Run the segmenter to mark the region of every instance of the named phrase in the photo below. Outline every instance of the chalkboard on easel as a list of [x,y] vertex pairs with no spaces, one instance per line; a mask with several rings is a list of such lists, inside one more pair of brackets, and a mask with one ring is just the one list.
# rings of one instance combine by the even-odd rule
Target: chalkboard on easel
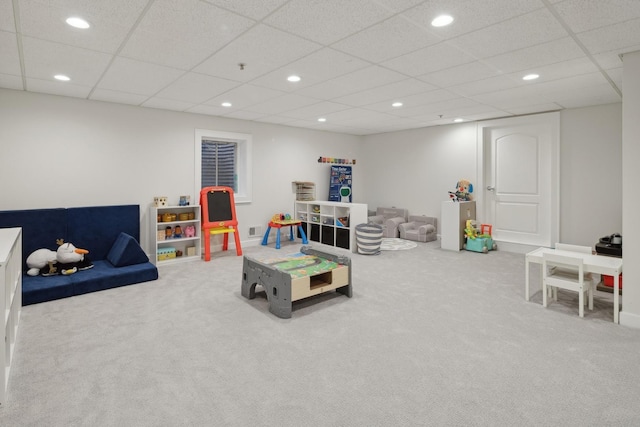
[[231,200],[232,194],[225,191],[209,191],[207,194],[207,198],[208,216],[207,221],[211,223],[235,220],[235,216],[232,207]]

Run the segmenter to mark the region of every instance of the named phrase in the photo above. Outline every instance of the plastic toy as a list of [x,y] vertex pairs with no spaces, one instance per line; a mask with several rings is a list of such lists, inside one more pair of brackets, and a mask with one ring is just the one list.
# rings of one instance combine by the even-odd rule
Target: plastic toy
[[473,184],[471,184],[469,180],[463,179],[456,182],[456,191],[454,192],[449,191],[449,196],[454,202],[465,201],[471,201],[472,197],[471,193],[473,193]]
[[493,240],[491,234],[492,226],[487,224],[481,224],[479,229],[475,220],[466,220],[465,237],[465,243],[462,247],[469,251],[488,253],[488,251],[497,249],[497,245]]
[[191,225],[189,225],[185,227],[184,232],[184,237],[188,237],[187,238],[191,237],[195,237],[195,226]]

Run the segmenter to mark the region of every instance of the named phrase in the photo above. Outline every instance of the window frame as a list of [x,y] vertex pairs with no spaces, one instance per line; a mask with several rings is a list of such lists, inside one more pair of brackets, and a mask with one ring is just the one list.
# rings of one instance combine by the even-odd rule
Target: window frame
[[236,204],[249,203],[252,201],[252,135],[232,132],[226,132],[203,129],[195,129],[194,148],[194,172],[195,194],[198,201],[202,187],[202,144],[203,140],[208,140],[224,142],[233,142],[237,144],[236,172],[237,178],[237,190],[234,191],[234,200]]

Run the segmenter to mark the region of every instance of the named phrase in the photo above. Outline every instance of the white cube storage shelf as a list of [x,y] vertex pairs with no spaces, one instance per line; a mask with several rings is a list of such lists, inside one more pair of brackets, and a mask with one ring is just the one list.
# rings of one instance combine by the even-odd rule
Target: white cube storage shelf
[[[201,211],[199,205],[189,205],[185,206],[151,206],[149,213],[150,230],[149,235],[151,252],[150,257],[152,263],[160,265],[201,259],[201,221],[200,217]],[[182,237],[166,237],[167,226],[174,233],[178,226],[182,231]],[[191,237],[185,237],[185,228],[192,225],[195,229],[195,235]],[[174,219],[168,218],[172,214],[176,215]],[[179,250],[180,256],[177,256]]]
[[323,201],[295,201],[295,219],[300,220],[310,244],[317,243],[349,250],[357,253],[355,226],[367,222],[367,204],[346,203]]
[[22,304],[22,228],[1,228],[0,233],[0,306],[2,310],[2,319],[0,323],[4,338],[0,343],[0,405],[4,405],[6,401],[8,381],[14,352]]

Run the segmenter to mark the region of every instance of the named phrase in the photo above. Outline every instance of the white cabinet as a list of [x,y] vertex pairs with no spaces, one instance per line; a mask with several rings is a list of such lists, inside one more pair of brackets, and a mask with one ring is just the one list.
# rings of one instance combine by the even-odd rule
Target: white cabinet
[[451,201],[442,202],[441,217],[441,248],[444,249],[458,251],[462,249],[464,244],[464,230],[466,226],[466,220],[471,219],[476,220],[476,205],[474,201],[455,202]]
[[[159,207],[151,206],[149,214],[150,231],[149,235],[151,252],[150,259],[156,265],[165,265],[171,263],[201,259],[201,232],[200,205],[189,205],[187,206],[165,206]],[[193,236],[189,232],[193,230]]]
[[314,201],[295,201],[295,218],[300,220],[310,243],[316,242],[357,252],[355,233],[355,226],[367,222],[367,204]]
[[12,359],[14,351],[22,304],[22,228],[2,228],[0,232],[0,308],[2,308],[2,319],[0,326],[4,334],[4,338],[0,343],[0,406],[6,402],[7,389]]

